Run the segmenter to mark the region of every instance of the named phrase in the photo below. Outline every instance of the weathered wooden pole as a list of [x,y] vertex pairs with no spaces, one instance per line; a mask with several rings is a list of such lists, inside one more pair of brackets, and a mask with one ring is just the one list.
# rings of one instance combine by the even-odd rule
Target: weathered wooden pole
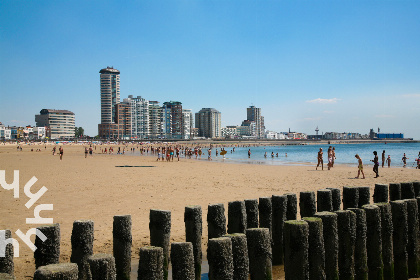
[[186,206],[185,208],[184,217],[186,237],[186,242],[191,242],[193,247],[194,260],[195,278],[197,280],[201,280],[202,248],[201,240],[202,236],[202,213],[201,206],[195,205],[197,206]]
[[273,265],[279,265],[284,263],[284,244],[283,240],[284,228],[284,222],[286,221],[287,203],[287,196],[285,195],[278,196],[272,195],[272,214],[273,218],[272,231],[272,247]]

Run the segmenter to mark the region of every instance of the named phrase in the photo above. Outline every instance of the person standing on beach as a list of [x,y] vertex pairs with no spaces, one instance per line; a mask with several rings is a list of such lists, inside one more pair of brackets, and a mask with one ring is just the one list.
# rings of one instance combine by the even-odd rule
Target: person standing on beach
[[212,153],[211,148],[209,148],[208,151],[208,160],[211,161],[212,160],[211,155],[211,151]]
[[88,150],[87,146],[86,148],[85,146],[85,158],[87,158]]
[[373,170],[374,171],[376,175],[375,178],[378,178],[379,177],[378,170],[379,165],[379,161],[377,153],[377,151],[375,151],[373,152],[374,156],[374,159],[370,161],[372,161],[374,163]]
[[[249,148],[248,153],[248,158],[250,158],[251,154],[251,150]],[[420,156],[420,153],[419,154]]]
[[390,168],[391,162],[391,158],[389,154],[387,159],[386,159],[388,166],[388,168]]
[[328,158],[328,170],[330,170],[332,166],[332,163],[333,159],[331,158],[333,158],[332,153],[332,148],[333,147],[329,146],[328,153],[327,152]]
[[382,169],[384,167],[385,161],[385,150],[383,150],[382,157]]
[[64,147],[60,146],[59,150],[60,158],[60,162],[62,160],[63,154],[64,153],[63,148]]
[[355,155],[355,156],[358,160],[358,172],[357,177],[354,177],[358,179],[360,174],[361,172],[363,176],[362,180],[363,179],[365,179],[365,176],[363,170],[363,164],[362,160],[358,154]]
[[322,171],[323,169],[323,152],[321,147],[318,153],[318,157],[317,160],[318,158],[318,163],[316,169],[316,171],[319,166],[320,164],[322,167]]
[[335,147],[333,147],[332,150],[332,163],[331,167],[335,166],[334,165],[334,162],[336,158],[335,149]]
[[407,158],[405,152],[402,158],[402,161],[404,165],[403,166],[405,169],[407,160],[408,159],[410,158]]

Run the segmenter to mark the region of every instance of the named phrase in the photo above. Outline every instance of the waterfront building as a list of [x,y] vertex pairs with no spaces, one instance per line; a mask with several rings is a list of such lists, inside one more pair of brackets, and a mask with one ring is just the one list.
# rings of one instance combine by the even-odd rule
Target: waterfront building
[[162,122],[163,118],[162,115],[162,107],[160,106],[158,101],[149,101],[149,109],[148,107],[149,113],[149,139],[158,139],[162,137],[162,131],[163,133],[162,126]]
[[183,119],[182,118],[183,124],[183,139],[191,139],[193,138],[192,133],[192,129],[194,126],[194,121],[193,114],[191,109],[182,109]]
[[45,135],[51,139],[68,138],[73,138],[75,135],[75,115],[73,112],[66,110],[42,109],[39,115],[35,115],[35,121],[37,127],[48,127],[48,133],[49,134]]
[[252,133],[254,134],[249,136],[254,136],[258,139],[264,138],[265,127],[264,122],[264,118],[261,114],[261,108],[257,108],[254,106],[250,106],[247,110],[247,120],[255,122],[255,132]]
[[166,139],[183,139],[183,124],[182,117],[183,119],[182,108],[182,103],[177,101],[172,101],[168,102],[164,102],[162,109],[162,116],[163,134]]
[[222,136],[221,131],[221,113],[217,110],[213,108],[202,108],[199,112],[195,114],[195,125],[199,130],[199,136],[209,138],[218,138]]
[[147,139],[149,136],[149,101],[139,96],[135,98],[131,95],[127,96],[129,97],[123,100],[123,103],[128,104],[131,109],[131,134],[132,138],[137,139]]
[[117,123],[113,123],[99,124],[98,127],[99,137],[103,139],[128,140],[133,136],[131,135],[132,131],[131,126],[132,122],[131,121],[131,107],[129,103],[120,103],[115,105],[115,114],[114,119]]
[[99,71],[100,75],[100,83],[101,105],[101,124],[108,124],[115,123],[115,105],[120,103],[120,71],[111,67],[107,67]]

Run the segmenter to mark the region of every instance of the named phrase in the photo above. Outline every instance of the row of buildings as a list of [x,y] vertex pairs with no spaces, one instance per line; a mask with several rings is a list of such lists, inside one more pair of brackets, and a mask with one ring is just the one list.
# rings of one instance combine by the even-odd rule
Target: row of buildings
[[165,102],[161,105],[156,101],[148,100],[140,96],[135,97],[131,95],[121,101],[120,96],[120,71],[112,67],[108,67],[100,70],[101,123],[98,126],[98,137],[104,139],[191,139],[199,137],[206,138],[219,138],[242,137],[264,138],[265,134],[264,119],[261,115],[261,109],[254,106],[247,107],[247,119],[242,122],[241,126],[234,126],[222,129],[221,124],[221,113],[217,110],[213,108],[203,108],[198,112],[194,114],[191,109],[184,109],[181,102],[177,101],[171,101]]
[[36,126],[34,127],[30,125],[26,126],[7,126],[0,123],[0,140],[35,140],[73,138],[75,134],[75,116],[73,112],[66,110],[42,109],[39,114],[35,115]]

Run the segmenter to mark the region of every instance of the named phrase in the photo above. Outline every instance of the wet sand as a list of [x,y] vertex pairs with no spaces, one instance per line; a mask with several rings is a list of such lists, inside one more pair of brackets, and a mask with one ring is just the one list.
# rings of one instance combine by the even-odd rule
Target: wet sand
[[[314,166],[278,166],[243,164],[231,164],[183,159],[179,162],[156,162],[155,157],[120,155],[115,154],[117,150],[114,145],[114,155],[99,154],[99,146],[92,156],[85,158],[83,146],[64,146],[64,156],[62,161],[51,153],[52,146],[29,146],[23,145],[23,152],[18,152],[15,145],[0,145],[0,170],[6,170],[6,179],[9,184],[13,179],[13,170],[20,170],[20,199],[14,199],[12,191],[0,190],[1,205],[0,210],[0,229],[11,229],[13,233],[19,228],[24,232],[37,225],[25,225],[26,218],[33,217],[33,207],[29,210],[24,206],[28,199],[24,194],[23,187],[32,176],[36,176],[38,180],[31,189],[33,193],[43,186],[49,189],[34,206],[42,203],[54,205],[54,211],[41,211],[41,217],[52,217],[55,223],[60,223],[61,231],[61,262],[68,262],[71,254],[71,244],[70,239],[73,220],[90,219],[95,223],[94,252],[112,253],[112,224],[114,215],[132,214],[132,229],[133,239],[132,258],[134,263],[138,262],[138,254],[139,248],[149,243],[149,210],[153,208],[172,211],[172,224],[171,241],[185,241],[183,216],[185,205],[201,205],[203,212],[203,251],[205,255],[207,243],[207,204],[224,203],[226,211],[228,201],[249,199],[282,194],[288,192],[313,191],[329,187],[341,188],[346,185],[361,186],[369,186],[373,194],[374,183],[386,183],[420,180],[420,170],[397,168],[379,168],[380,178],[373,178],[372,165],[365,165],[366,180],[354,179],[357,173],[357,168],[337,165],[332,170],[316,171]],[[31,279],[35,270],[33,253],[21,240],[20,245],[20,257],[15,259],[15,274],[18,279]],[[41,152],[31,152],[30,148],[41,148]],[[274,279],[284,279],[284,276],[275,276]],[[141,167],[115,167],[128,165]]]

